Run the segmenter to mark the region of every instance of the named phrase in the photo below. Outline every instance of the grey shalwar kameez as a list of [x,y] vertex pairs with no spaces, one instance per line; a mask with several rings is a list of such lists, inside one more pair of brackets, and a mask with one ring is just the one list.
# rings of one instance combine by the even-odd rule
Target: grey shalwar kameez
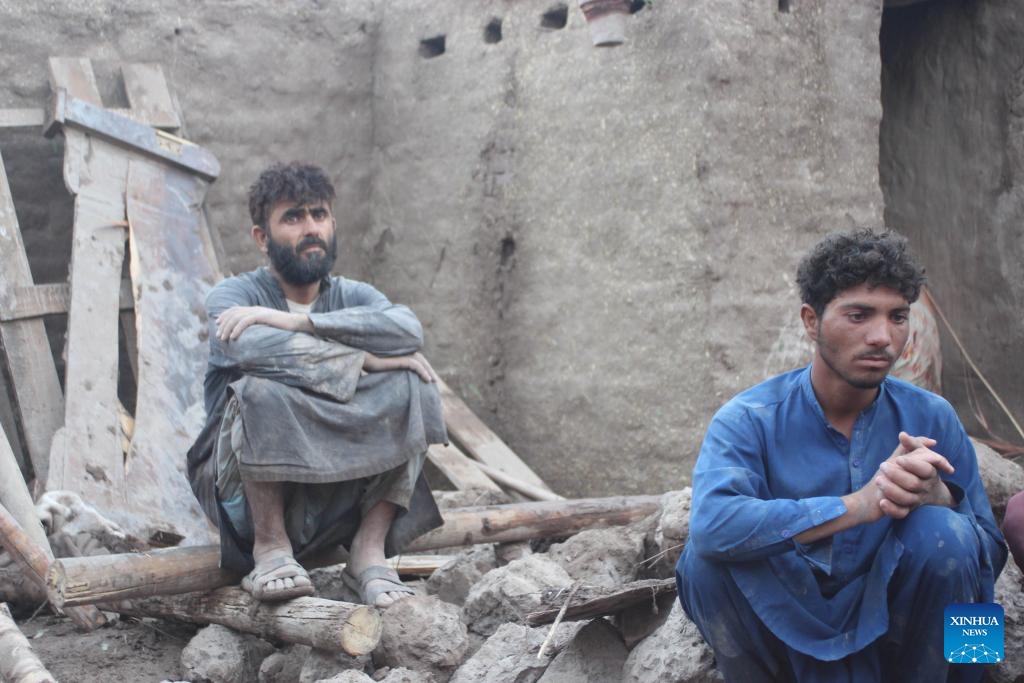
[[316,334],[294,332],[263,325],[249,326],[237,340],[223,343],[216,335],[216,317],[231,306],[260,306],[288,311],[288,304],[278,284],[266,267],[219,282],[206,299],[211,354],[205,381],[206,425],[188,454],[188,476],[193,489],[207,514],[219,524],[223,567],[242,572],[252,569],[252,533],[240,480],[290,482],[286,489],[286,528],[299,558],[333,545],[348,545],[368,507],[380,499],[391,500],[401,507],[385,543],[388,556],[400,551],[409,541],[442,522],[420,469],[429,444],[447,441],[437,389],[409,370],[362,374],[364,351],[383,356],[409,355],[422,347],[422,327],[409,308],[393,304],[371,285],[338,277],[325,278],[309,316]]

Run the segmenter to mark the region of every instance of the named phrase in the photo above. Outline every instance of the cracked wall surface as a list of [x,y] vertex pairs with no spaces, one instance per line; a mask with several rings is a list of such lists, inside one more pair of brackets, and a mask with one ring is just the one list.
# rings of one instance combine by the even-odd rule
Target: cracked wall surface
[[[1024,18],[1019,2],[999,1],[963,3],[942,0],[886,12],[882,35],[884,119],[881,128],[881,178],[888,224],[908,234],[925,259],[931,289],[969,355],[1019,422],[1024,414],[1024,368],[1019,361],[1021,340],[1024,335],[1024,44],[1021,40]],[[943,329],[943,394],[953,402],[972,433],[995,436],[1019,443],[1024,440],[968,365],[949,334]]]
[[[208,213],[224,244],[228,267],[239,272],[260,263],[248,241],[244,191],[260,168],[273,159],[306,158],[328,166],[339,187],[340,273],[372,281],[394,300],[412,305],[426,325],[429,358],[475,410],[555,489],[567,495],[607,495],[675,489],[686,482],[705,427],[715,409],[733,393],[764,377],[765,357],[798,312],[792,273],[801,252],[829,229],[882,222],[878,167],[880,9],[874,0],[788,2],[723,1],[655,2],[631,16],[625,46],[593,49],[578,7],[545,0],[309,2],[180,3],[171,11],[151,0],[123,5],[101,0],[26,5],[0,2],[6,20],[0,30],[0,107],[37,106],[47,95],[45,59],[60,35],[60,54],[88,56],[110,72],[117,61],[160,61],[183,109],[189,137],[215,152],[225,170],[208,197]],[[50,243],[69,243],[67,209],[29,181],[21,188],[19,209],[39,282],[63,279],[67,262]],[[20,133],[13,163],[7,137],[0,137],[4,158],[59,189],[60,146]]]

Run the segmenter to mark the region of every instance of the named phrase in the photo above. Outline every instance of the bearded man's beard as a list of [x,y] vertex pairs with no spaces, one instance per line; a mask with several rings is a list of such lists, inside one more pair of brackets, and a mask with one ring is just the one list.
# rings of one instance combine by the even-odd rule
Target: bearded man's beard
[[[272,265],[285,281],[294,285],[307,285],[321,280],[330,273],[336,259],[337,237],[333,235],[329,244],[320,238],[311,235],[304,238],[293,248],[277,243],[272,237],[268,237],[268,254]],[[304,256],[301,254],[302,250],[315,244],[324,251],[314,252]]]

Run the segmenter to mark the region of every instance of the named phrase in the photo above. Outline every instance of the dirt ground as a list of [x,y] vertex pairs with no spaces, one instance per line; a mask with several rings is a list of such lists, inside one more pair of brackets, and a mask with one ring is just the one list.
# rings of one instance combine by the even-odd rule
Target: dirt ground
[[179,680],[181,651],[196,632],[197,627],[178,623],[152,619],[134,619],[118,620],[91,633],[82,633],[66,618],[43,614],[17,622],[41,660],[55,678],[63,683],[110,683],[116,681],[127,683],[156,683]]

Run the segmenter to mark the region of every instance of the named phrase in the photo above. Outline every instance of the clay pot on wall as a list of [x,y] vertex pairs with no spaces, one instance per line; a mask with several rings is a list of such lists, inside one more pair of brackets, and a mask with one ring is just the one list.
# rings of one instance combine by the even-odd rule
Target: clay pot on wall
[[579,4],[587,21],[594,47],[607,47],[619,45],[624,42],[626,20],[630,13],[630,0],[579,0]]

